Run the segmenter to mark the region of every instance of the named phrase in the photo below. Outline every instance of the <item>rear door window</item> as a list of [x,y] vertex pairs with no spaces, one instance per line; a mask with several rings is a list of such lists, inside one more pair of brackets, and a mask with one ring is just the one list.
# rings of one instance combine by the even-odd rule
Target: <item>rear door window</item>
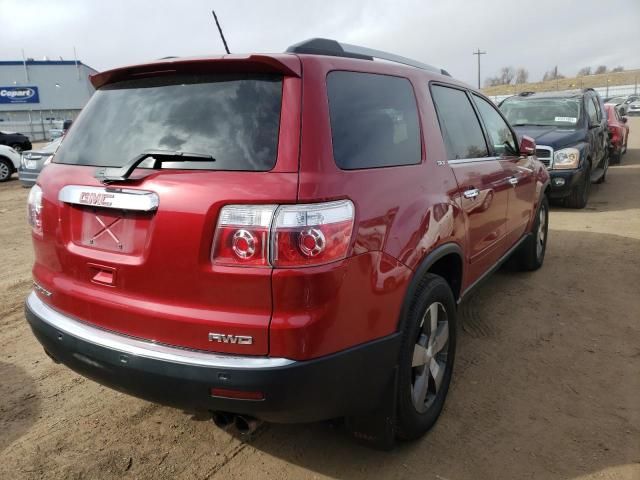
[[[257,171],[266,171],[275,167],[282,97],[282,77],[262,75],[217,75],[174,75],[132,80],[108,85],[96,91],[62,144],[55,158],[56,163],[113,167],[123,166],[147,150],[160,150],[211,155],[216,160],[211,162],[178,162],[163,164],[163,168]],[[152,158],[140,167],[152,164]]]
[[586,97],[586,101],[587,105],[586,107],[588,116],[591,123],[594,124],[598,123],[598,111],[597,111],[595,103],[592,97]]
[[417,164],[421,162],[421,146],[417,104],[411,83],[405,78],[374,74],[340,71],[333,71],[327,75],[327,84],[334,158],[339,167],[346,170]]
[[433,100],[436,108],[441,130],[449,159],[464,159],[486,157],[489,153],[483,132],[476,114],[465,91],[439,85],[433,85],[431,89]]

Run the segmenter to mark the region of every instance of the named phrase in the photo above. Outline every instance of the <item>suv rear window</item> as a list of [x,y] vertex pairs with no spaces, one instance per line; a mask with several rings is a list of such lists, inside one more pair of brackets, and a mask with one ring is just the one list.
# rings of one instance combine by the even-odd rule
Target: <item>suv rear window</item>
[[416,99],[410,82],[404,78],[383,75],[342,71],[335,71],[328,74],[327,81],[334,159],[338,166],[343,169],[360,169],[415,164],[421,162],[421,144]]
[[[282,94],[282,77],[261,75],[177,75],[131,80],[108,85],[96,91],[65,139],[55,158],[56,163],[113,167],[123,166],[146,150],[169,150],[212,155],[216,162],[178,162],[162,164],[164,168],[261,171],[273,169],[276,161]],[[152,164],[150,159],[140,167]]]

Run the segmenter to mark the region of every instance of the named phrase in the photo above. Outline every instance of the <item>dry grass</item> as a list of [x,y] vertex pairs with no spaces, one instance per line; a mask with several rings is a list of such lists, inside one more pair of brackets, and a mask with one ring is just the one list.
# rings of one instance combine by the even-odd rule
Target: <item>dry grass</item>
[[576,88],[585,88],[606,87],[608,81],[609,86],[630,85],[640,81],[640,69],[636,69],[617,73],[612,73],[560,79],[544,82],[539,82],[516,85],[504,85],[482,88],[483,93],[490,96],[497,95],[505,95],[518,93],[524,91],[541,91],[564,90]]

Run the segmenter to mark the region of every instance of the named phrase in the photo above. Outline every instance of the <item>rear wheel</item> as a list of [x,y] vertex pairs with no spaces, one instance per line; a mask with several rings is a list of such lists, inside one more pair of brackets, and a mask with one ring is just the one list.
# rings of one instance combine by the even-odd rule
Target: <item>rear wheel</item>
[[599,184],[605,183],[610,161],[611,156],[608,154],[606,158],[604,159],[603,163],[603,167],[604,171],[602,175],[597,181],[596,183]]
[[411,309],[405,322],[399,367],[398,388],[397,437],[403,439],[415,439],[426,433],[435,423],[443,408],[451,379],[455,354],[456,338],[456,308],[453,293],[445,280],[437,275],[427,274],[413,300]]
[[576,186],[566,200],[566,205],[571,208],[582,209],[587,205],[590,191],[591,181],[591,169],[589,165],[585,171],[583,181],[580,185]]
[[518,265],[521,270],[532,271],[539,269],[543,265],[546,250],[548,230],[549,208],[549,202],[545,194],[541,200],[531,232],[530,236],[523,244],[516,255]]
[[21,144],[16,143],[16,144],[11,145],[11,149],[12,147],[16,152],[21,153],[23,150],[23,148]]
[[0,182],[5,182],[9,180],[13,172],[13,167],[12,163],[8,160],[6,159],[0,158]]

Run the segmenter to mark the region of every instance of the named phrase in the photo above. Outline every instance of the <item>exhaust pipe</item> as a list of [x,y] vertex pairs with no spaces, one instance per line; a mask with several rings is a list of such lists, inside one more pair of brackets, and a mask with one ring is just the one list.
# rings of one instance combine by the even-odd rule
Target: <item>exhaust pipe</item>
[[232,426],[234,425],[235,415],[227,412],[215,411],[212,414],[212,418],[216,426],[224,430],[228,430]]
[[258,428],[262,422],[255,418],[247,416],[237,415],[235,418],[235,427],[239,434],[245,437],[251,436]]

